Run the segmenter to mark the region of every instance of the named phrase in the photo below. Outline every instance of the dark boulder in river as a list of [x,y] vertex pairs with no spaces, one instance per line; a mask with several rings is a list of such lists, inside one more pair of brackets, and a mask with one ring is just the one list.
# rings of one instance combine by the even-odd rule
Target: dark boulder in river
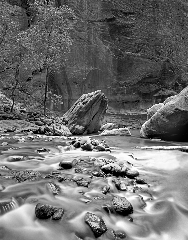
[[63,116],[63,118],[71,132],[73,134],[79,135],[84,134],[95,133],[99,131],[101,127],[101,120],[102,120],[107,109],[107,99],[103,93],[99,90],[91,93],[85,94],[82,95],[75,103]]
[[141,134],[141,137],[148,138],[158,138],[166,140],[171,140],[186,141],[188,140],[188,136],[187,132],[188,128],[188,87],[184,89],[178,94],[169,99],[163,103],[159,109],[156,108],[156,111],[142,126],[140,134]]
[[88,212],[87,212],[85,216],[85,222],[88,224],[96,238],[100,237],[101,235],[107,231],[107,228],[104,221],[101,216],[98,216],[92,213]]
[[112,201],[112,206],[116,213],[120,214],[121,215],[126,216],[133,213],[133,207],[131,203],[124,197],[114,196],[113,200]]
[[42,220],[52,218],[52,220],[60,220],[62,217],[64,213],[64,210],[61,208],[55,207],[51,205],[47,204],[44,204],[38,203],[35,208],[35,214],[38,219],[44,219]]

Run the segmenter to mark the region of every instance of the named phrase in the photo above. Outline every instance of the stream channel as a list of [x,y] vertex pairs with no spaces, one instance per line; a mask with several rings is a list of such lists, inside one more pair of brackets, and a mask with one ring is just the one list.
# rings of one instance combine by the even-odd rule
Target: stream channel
[[[121,237],[113,236],[113,231],[125,233],[123,239],[134,240],[188,240],[188,153],[176,150],[143,150],[139,147],[148,146],[167,146],[188,145],[188,143],[180,143],[159,141],[145,140],[138,137],[106,137],[92,136],[96,139],[104,139],[111,148],[111,152],[89,152],[70,148],[67,144],[68,140],[64,137],[52,137],[32,135],[23,135],[19,134],[13,135],[3,134],[0,139],[0,240],[73,240],[80,239],[87,240],[96,239],[93,233],[84,220],[85,213],[90,212],[102,217],[108,229],[108,230],[97,239],[102,240],[121,239]],[[92,176],[93,166],[93,161],[100,158],[113,159],[120,162],[127,161],[132,164],[140,172],[140,177],[146,180],[147,184],[128,185],[126,191],[121,191],[117,189],[113,183],[113,176],[101,177]],[[132,214],[125,216],[105,211],[103,206],[111,202],[112,196],[117,196],[126,197],[132,205],[134,210]],[[64,214],[61,220],[53,220],[49,219],[45,220],[38,219],[35,214],[35,208],[38,202],[64,208]],[[12,177],[12,173],[25,170],[38,171],[42,176],[40,180],[23,181],[19,181],[19,178]],[[71,159],[77,160],[77,162],[82,163],[81,170],[77,166],[77,172],[74,168],[59,171],[59,163]],[[73,181],[76,177],[87,178],[91,182],[86,186],[77,184]],[[60,171],[65,180],[59,181],[48,176],[50,174],[55,176]],[[51,182],[59,186],[59,191],[57,195],[49,187]],[[110,186],[110,192],[106,194],[101,193],[101,188],[107,184]]]

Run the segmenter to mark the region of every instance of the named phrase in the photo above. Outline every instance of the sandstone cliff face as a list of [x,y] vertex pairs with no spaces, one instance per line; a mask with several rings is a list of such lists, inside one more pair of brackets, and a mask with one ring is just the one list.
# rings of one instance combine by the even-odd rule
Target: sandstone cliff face
[[[55,73],[51,75],[51,86],[55,93],[63,95],[64,101],[63,110],[67,110],[82,94],[101,89],[109,99],[109,105],[116,108],[120,107],[128,109],[139,109],[151,106],[153,102],[153,96],[162,89],[173,89],[178,92],[184,87],[187,81],[187,73],[188,39],[188,7],[183,1],[175,0],[107,0],[56,0],[56,5],[59,6],[66,4],[73,8],[79,19],[77,23],[75,31],[72,33],[73,43],[68,59],[66,67],[62,69],[61,73]],[[24,1],[20,0],[23,8],[24,6]]]
[[186,68],[187,47],[185,39],[187,39],[187,24],[188,20],[186,14],[188,10],[184,4],[178,1],[162,0],[153,1],[145,0],[111,0],[107,1],[103,0],[98,0],[94,1],[90,0],[73,0],[69,1],[58,1],[58,4],[67,4],[74,9],[78,15],[82,20],[78,21],[76,31],[73,35],[74,43],[72,47],[66,69],[66,77],[59,79],[57,76],[58,81],[63,83],[62,91],[64,95],[65,103],[65,108],[72,104],[81,94],[86,93],[100,89],[105,93],[109,100],[109,105],[129,109],[138,109],[152,105],[153,97],[160,89],[171,88],[179,91],[184,87]]

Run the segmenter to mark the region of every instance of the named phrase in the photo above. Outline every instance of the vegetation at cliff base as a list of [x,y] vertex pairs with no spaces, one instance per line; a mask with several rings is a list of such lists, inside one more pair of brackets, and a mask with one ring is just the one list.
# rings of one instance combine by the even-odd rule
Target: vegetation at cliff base
[[[0,48],[1,52],[0,61],[0,81],[1,87],[7,96],[11,98],[12,102],[11,112],[13,110],[15,101],[21,102],[24,106],[28,107],[30,106],[39,107],[43,106],[44,116],[46,113],[46,107],[48,95],[48,82],[50,71],[56,70],[57,71],[66,64],[66,55],[72,42],[70,35],[70,31],[73,27],[76,20],[74,12],[66,6],[58,7],[58,8],[54,5],[54,1],[47,1],[37,0],[32,4],[32,8],[35,13],[35,21],[27,28],[22,28],[21,24],[18,20],[13,18],[15,12],[20,11],[20,8],[9,4],[3,0],[0,4],[0,11],[1,17],[0,28]],[[31,71],[29,72],[37,71],[45,75],[45,82],[42,82],[35,85],[31,82],[32,76],[26,81],[20,75],[24,72]],[[51,96],[56,100],[61,100],[61,98],[57,96]]]

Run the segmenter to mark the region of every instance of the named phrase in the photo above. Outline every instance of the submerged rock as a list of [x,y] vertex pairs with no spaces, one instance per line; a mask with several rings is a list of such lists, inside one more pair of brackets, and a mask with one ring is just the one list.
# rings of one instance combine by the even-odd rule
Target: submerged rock
[[104,221],[101,217],[89,212],[87,212],[85,216],[85,222],[88,224],[96,238],[100,237],[103,234],[107,231],[107,228]]
[[11,200],[1,200],[0,205],[0,215],[4,214],[19,207],[18,201],[14,198],[9,199]]
[[133,213],[133,207],[129,201],[124,197],[115,196],[112,201],[112,206],[116,213],[121,214],[119,215],[123,215],[125,216]]
[[57,184],[50,182],[48,183],[47,184],[47,188],[48,188],[50,192],[52,192],[53,195],[58,195],[59,194],[61,190],[59,186]]
[[122,231],[117,231],[113,234],[115,234],[116,240],[125,239],[126,237],[126,233],[125,233]]
[[82,95],[76,102],[63,116],[64,121],[65,121],[72,134],[76,134],[79,135],[84,134],[95,133],[99,131],[101,126],[101,122],[107,109],[107,99],[103,93],[99,90],[94,92]]

